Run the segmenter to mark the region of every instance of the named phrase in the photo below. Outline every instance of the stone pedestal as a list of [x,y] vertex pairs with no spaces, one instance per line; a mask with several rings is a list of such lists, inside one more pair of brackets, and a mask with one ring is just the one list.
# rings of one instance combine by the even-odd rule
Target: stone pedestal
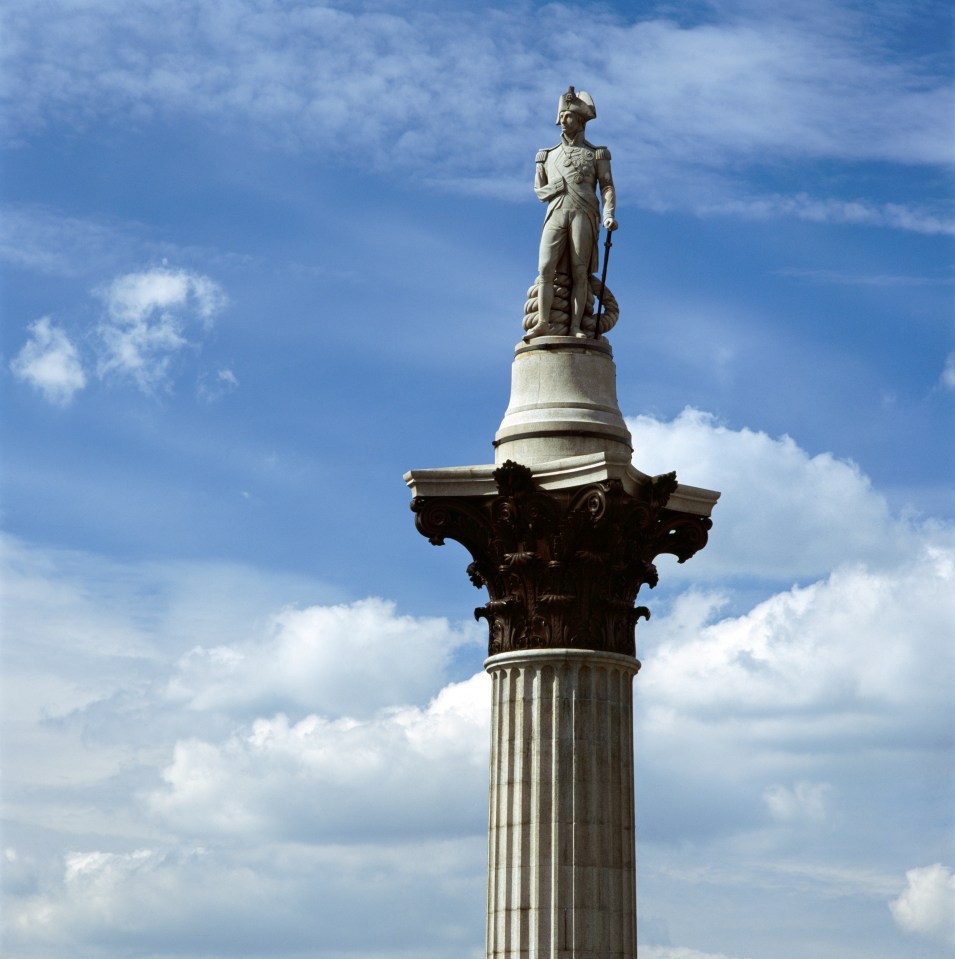
[[496,464],[511,460],[526,465],[589,453],[610,453],[629,461],[632,451],[631,436],[619,409],[616,392],[616,372],[610,345],[606,341],[559,336],[538,338],[515,346],[510,401],[494,442]]
[[534,650],[493,656],[484,663],[493,683],[488,852],[487,959],[633,959],[636,955],[636,931],[632,716],[632,678],[640,665],[633,657],[577,650]]

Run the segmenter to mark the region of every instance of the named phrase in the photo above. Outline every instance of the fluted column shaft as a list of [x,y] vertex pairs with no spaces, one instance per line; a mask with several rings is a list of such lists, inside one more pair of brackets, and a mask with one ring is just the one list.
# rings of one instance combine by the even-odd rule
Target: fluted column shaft
[[640,664],[632,656],[575,649],[543,649],[499,654],[484,662],[493,684],[490,776],[487,959],[634,959],[636,953],[635,857],[633,786],[632,679]]

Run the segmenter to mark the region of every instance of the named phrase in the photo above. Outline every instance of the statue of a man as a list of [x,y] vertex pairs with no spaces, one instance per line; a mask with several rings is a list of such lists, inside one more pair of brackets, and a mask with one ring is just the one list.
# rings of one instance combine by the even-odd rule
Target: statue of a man
[[584,139],[586,124],[597,116],[592,97],[585,92],[576,93],[572,85],[560,98],[556,123],[562,130],[561,141],[556,146],[539,151],[536,158],[535,192],[540,200],[548,203],[540,244],[539,262],[537,326],[527,336],[545,335],[550,328],[550,315],[558,266],[564,262],[571,279],[570,322],[568,336],[587,337],[581,330],[581,322],[591,290],[590,277],[598,268],[598,245],[601,211],[596,194],[598,184],[602,198],[602,221],[607,230],[615,230],[618,224],[614,216],[616,200],[610,165],[611,155],[606,147],[593,145]]

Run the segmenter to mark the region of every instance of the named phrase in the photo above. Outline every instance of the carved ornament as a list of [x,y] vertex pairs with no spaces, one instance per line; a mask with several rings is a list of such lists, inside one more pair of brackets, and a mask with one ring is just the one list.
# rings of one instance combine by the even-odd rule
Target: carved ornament
[[529,468],[508,460],[494,472],[497,496],[417,497],[411,500],[418,530],[436,546],[450,539],[460,542],[473,556],[467,572],[476,588],[487,587],[490,601],[475,610],[475,617],[486,619],[489,626],[489,655],[533,648],[585,648],[635,656],[635,626],[640,617],[649,618],[648,608],[634,605],[641,586],[655,587],[659,577],[653,560],[662,553],[674,554],[682,564],[705,546],[712,520],[666,509],[666,503],[677,485],[675,472],[651,478],[631,496],[617,479],[568,490],[544,491],[537,486]]

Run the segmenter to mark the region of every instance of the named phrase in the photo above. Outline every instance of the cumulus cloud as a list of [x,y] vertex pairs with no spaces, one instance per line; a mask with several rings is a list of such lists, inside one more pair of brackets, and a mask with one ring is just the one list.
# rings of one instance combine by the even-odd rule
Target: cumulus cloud
[[99,292],[106,309],[106,316],[96,329],[101,343],[97,371],[102,378],[112,376],[133,381],[141,390],[148,393],[166,385],[172,360],[179,351],[192,345],[186,335],[188,326],[198,324],[200,330],[208,330],[215,315],[225,306],[226,298],[221,287],[208,277],[180,269],[157,268],[152,270],[121,275]]
[[165,693],[171,701],[197,711],[213,709],[259,715],[278,710],[298,715],[317,709],[325,716],[366,716],[383,707],[425,702],[442,681],[454,650],[465,645],[480,648],[480,628],[476,625],[452,626],[446,619],[413,617],[398,614],[393,602],[372,598],[345,605],[289,609],[277,614],[267,635],[253,642],[195,648],[180,659]]
[[[572,75],[598,94],[601,115],[626,118],[612,145],[631,161],[619,168],[618,179],[643,205],[699,208],[749,195],[747,172],[793,158],[949,165],[952,86],[946,67],[888,56],[878,25],[836,3],[824,3],[817,16],[735,12],[678,22],[661,15],[625,16],[591,9],[587,18],[565,3],[548,5],[549,29],[542,34],[532,8],[432,9],[429,5],[386,9],[292,3],[266,17],[249,1],[218,9],[183,1],[171,9],[142,1],[102,13],[61,5],[55,18],[37,16],[31,4],[14,5],[7,34],[11,123],[21,136],[53,118],[84,124],[106,116],[186,115],[234,128],[242,126],[287,148],[321,151],[330,140],[356,162],[381,170],[403,169],[452,190],[517,193],[529,125],[540,124],[541,104],[550,104]],[[765,211],[933,232],[950,226],[950,218],[914,206],[879,207],[860,199],[798,197],[788,211],[785,196],[756,201]],[[495,105],[495,125],[474,123],[469,111],[475,89]],[[745,200],[743,215],[752,215],[753,201]]]
[[149,271],[118,276],[103,293],[109,313],[115,321],[129,323],[140,323],[158,311],[183,307],[191,297],[196,312],[203,323],[208,324],[225,302],[224,294],[217,284],[207,277],[196,275],[183,270],[157,269]]
[[279,839],[314,842],[343,842],[417,836],[480,834],[485,826],[487,762],[489,735],[489,682],[482,672],[466,682],[448,685],[427,707],[392,708],[366,721],[349,718],[334,720],[312,714],[293,724],[283,715],[257,720],[220,743],[191,740],[177,742],[172,763],[162,773],[168,789],[151,794],[149,807],[164,821],[188,835],[227,835],[247,840]]
[[[919,557],[879,571],[860,566],[844,567],[810,586],[777,593],[743,615],[719,618],[720,595],[684,593],[668,615],[659,616],[637,631],[638,652],[644,664],[636,682],[637,788],[646,840],[676,844],[689,837],[702,844],[737,836],[737,849],[720,853],[734,858],[757,833],[765,860],[783,853],[801,860],[834,855],[832,827],[839,826],[839,842],[856,849],[852,835],[865,833],[862,818],[874,823],[891,816],[899,801],[909,806],[921,841],[939,842],[949,828],[948,815],[908,790],[908,783],[918,781],[926,762],[941,769],[948,761],[950,691],[955,683],[955,656],[950,639],[955,613],[955,538],[949,533],[944,542],[928,543]],[[885,846],[912,843],[916,836],[900,825]],[[898,784],[886,792],[879,784],[888,778]]]
[[635,465],[650,475],[675,469],[679,480],[720,490],[722,494],[713,516],[714,525],[707,548],[692,562],[692,578],[745,574],[760,577],[796,578],[822,576],[837,565],[858,560],[873,564],[892,563],[918,546],[918,539],[906,524],[892,517],[885,498],[877,492],[856,464],[827,453],[811,455],[788,436],[776,438],[748,429],[734,430],[719,423],[712,415],[688,407],[670,423],[646,415],[626,420],[633,435]]
[[[5,950],[28,959],[85,950],[118,955],[139,951],[200,957],[273,950],[279,941],[288,955],[337,957],[347,952],[440,959],[456,941],[465,956],[482,941],[488,721],[486,676],[450,685],[440,667],[456,644],[471,639],[472,624],[457,631],[442,620],[405,617],[384,601],[280,611],[292,596],[328,592],[309,580],[218,564],[124,566],[83,554],[37,549],[5,537],[3,576],[5,805],[11,824],[4,837]],[[264,680],[254,677],[271,656],[280,661]],[[208,661],[183,645],[203,639]],[[361,919],[371,907],[379,918],[371,927]]]
[[906,888],[890,905],[892,916],[899,927],[907,932],[955,945],[955,876],[949,868],[937,863],[930,866],[912,869],[906,873]]
[[[4,708],[19,720],[4,736],[9,774],[14,766],[27,781],[94,782],[117,774],[139,747],[150,749],[162,742],[160,763],[168,761],[170,742],[197,733],[227,735],[235,723],[234,714],[209,707],[202,713],[184,708],[183,700],[169,697],[167,689],[179,675],[176,665],[200,639],[211,649],[231,642],[238,650],[269,635],[276,610],[302,596],[334,604],[341,592],[315,579],[229,563],[114,563],[90,552],[40,549],[8,536],[0,536],[0,604],[4,609],[3,646]],[[20,806],[11,787],[5,795],[10,810],[41,809],[42,803],[35,794]],[[301,712],[296,703],[273,696],[275,708]],[[432,688],[421,697],[424,702],[434,693]]]
[[[285,929],[290,953],[342,955],[401,956],[481,955],[489,695],[486,675],[449,682],[450,656],[478,643],[478,628],[407,615],[382,599],[294,607],[272,593],[249,598],[262,576],[194,565],[175,577],[190,613],[169,614],[170,577],[18,548],[7,563],[8,638],[4,646],[5,706],[18,718],[5,729],[6,801],[17,824],[8,836],[10,942],[28,959],[62,953],[63,944],[113,954],[229,955],[241,938],[263,953],[274,930]],[[728,501],[742,501],[732,522],[749,522],[752,539],[723,553],[732,577],[684,591],[637,633],[643,666],[635,685],[638,832],[641,840],[641,906],[667,934],[645,950],[655,959],[730,958],[740,915],[764,917],[766,954],[792,957],[806,952],[796,925],[814,915],[813,935],[838,957],[849,934],[858,954],[889,955],[870,916],[889,901],[899,928],[943,941],[952,873],[942,866],[912,871],[899,895],[900,863],[933,862],[951,834],[951,798],[924,778],[950,761],[950,691],[955,681],[951,629],[955,616],[955,535],[944,525],[900,526],[856,466],[827,455],[811,456],[790,439],[721,427],[708,415],[690,410],[670,423],[634,420],[638,465],[652,472],[675,467],[686,479],[706,478],[725,490],[710,550]],[[740,609],[733,595],[743,560],[782,515],[787,545],[769,544],[761,560],[779,575],[822,569],[807,584],[778,589]],[[375,929],[355,920],[376,908]],[[853,522],[870,525],[860,539]],[[838,540],[821,547],[812,535]],[[641,449],[662,459],[646,464]]]
[[[890,729],[901,738],[933,715],[941,733],[945,730],[942,708],[955,675],[955,655],[949,641],[950,624],[955,621],[955,537],[949,531],[899,566],[877,571],[861,565],[841,567],[822,581],[773,595],[744,615],[706,623],[706,606],[697,606],[697,620],[682,615],[678,601],[676,615],[658,624],[657,634],[664,638],[653,650],[653,669],[642,678],[644,694],[655,704],[680,703],[680,716],[707,722],[729,710],[750,720],[746,736],[758,736],[761,722],[771,726],[783,717],[801,714],[797,737],[807,743],[822,738],[832,747],[843,736],[874,739]],[[896,637],[918,637],[918,641],[900,642]]]
[[57,405],[66,406],[71,403],[76,393],[85,387],[87,380],[77,349],[64,330],[53,324],[50,317],[43,317],[28,326],[31,337],[9,365],[15,376],[39,390],[46,399]]

